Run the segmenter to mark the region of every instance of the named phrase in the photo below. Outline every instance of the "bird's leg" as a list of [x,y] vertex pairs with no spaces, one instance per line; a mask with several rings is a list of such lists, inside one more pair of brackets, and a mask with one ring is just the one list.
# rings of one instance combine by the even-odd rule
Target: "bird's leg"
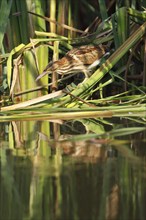
[[83,72],[85,76],[86,79],[89,78],[89,71],[86,69],[84,69]]
[[[85,69],[82,71],[85,77],[82,82],[83,84],[89,77],[89,71],[86,69]],[[80,82],[79,84],[81,84]]]

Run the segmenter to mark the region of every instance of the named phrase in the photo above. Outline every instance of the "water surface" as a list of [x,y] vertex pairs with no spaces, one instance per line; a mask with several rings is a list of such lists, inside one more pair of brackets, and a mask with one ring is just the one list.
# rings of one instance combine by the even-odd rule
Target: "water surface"
[[[49,130],[50,126],[50,122],[20,122],[4,123],[0,124],[1,140],[0,144],[1,150],[1,155],[0,159],[1,166],[0,209],[0,219],[11,220],[39,220],[43,219],[52,220],[110,220],[114,219],[121,220],[144,220],[146,217],[146,211],[145,207],[146,201],[146,159],[145,136],[145,131],[119,137],[109,137],[102,135],[117,127],[125,126],[126,122],[116,124],[112,121],[102,122],[91,120],[82,121],[67,122],[58,125],[59,122],[51,124],[51,130]],[[96,134],[96,137],[86,138],[91,134]],[[73,141],[68,140],[67,137],[71,138],[75,137]],[[80,134],[84,136],[75,136]]]

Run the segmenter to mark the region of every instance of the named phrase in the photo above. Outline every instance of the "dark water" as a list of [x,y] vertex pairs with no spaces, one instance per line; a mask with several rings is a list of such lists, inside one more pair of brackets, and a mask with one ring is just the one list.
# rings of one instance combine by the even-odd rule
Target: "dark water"
[[[145,132],[139,132],[133,135],[129,134],[128,136],[116,137],[99,136],[84,140],[89,133],[94,133],[93,130],[101,134],[104,129],[107,133],[112,125],[110,121],[105,127],[98,124],[95,125],[87,123],[83,125],[75,122],[66,123],[66,125],[51,125],[51,135],[49,131],[50,124],[47,122],[20,122],[0,125],[1,137],[0,145],[1,149],[0,201],[0,219],[3,220],[63,220],[123,220],[146,220],[146,155]],[[71,132],[74,136],[80,133],[87,134],[82,138],[75,141],[64,140],[65,134],[71,135]],[[53,141],[58,138],[60,133],[64,135],[59,141]],[[88,134],[87,131],[87,124],[88,126]],[[50,140],[49,136],[53,137]]]

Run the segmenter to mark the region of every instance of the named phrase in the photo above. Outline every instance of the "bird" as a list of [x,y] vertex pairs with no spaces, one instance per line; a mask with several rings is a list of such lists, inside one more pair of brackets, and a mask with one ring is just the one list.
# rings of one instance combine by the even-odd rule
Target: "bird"
[[105,55],[107,51],[107,46],[103,45],[82,45],[84,46],[77,47],[72,49],[65,54],[65,56],[58,60],[53,62],[54,61],[49,62],[49,63],[44,70],[36,79],[36,81],[37,81],[47,74],[52,74],[50,73],[55,72],[62,76],[71,74],[76,73],[83,72],[87,78],[92,69],[99,64],[101,57],[105,56]]

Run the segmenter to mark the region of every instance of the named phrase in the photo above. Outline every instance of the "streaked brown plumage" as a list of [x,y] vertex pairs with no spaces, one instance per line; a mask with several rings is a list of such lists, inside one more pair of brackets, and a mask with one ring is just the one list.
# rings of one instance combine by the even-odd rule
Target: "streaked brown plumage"
[[91,69],[92,68],[89,68],[92,64],[100,59],[106,53],[107,47],[102,45],[95,46],[91,45],[87,45],[85,46],[81,46],[77,48],[75,48],[66,53],[66,55],[62,58],[54,62],[50,62],[45,69],[42,74],[41,74],[37,77],[36,81],[38,80],[47,74],[49,74],[53,72],[55,72],[63,76],[66,75],[74,73],[84,72],[86,76]]

